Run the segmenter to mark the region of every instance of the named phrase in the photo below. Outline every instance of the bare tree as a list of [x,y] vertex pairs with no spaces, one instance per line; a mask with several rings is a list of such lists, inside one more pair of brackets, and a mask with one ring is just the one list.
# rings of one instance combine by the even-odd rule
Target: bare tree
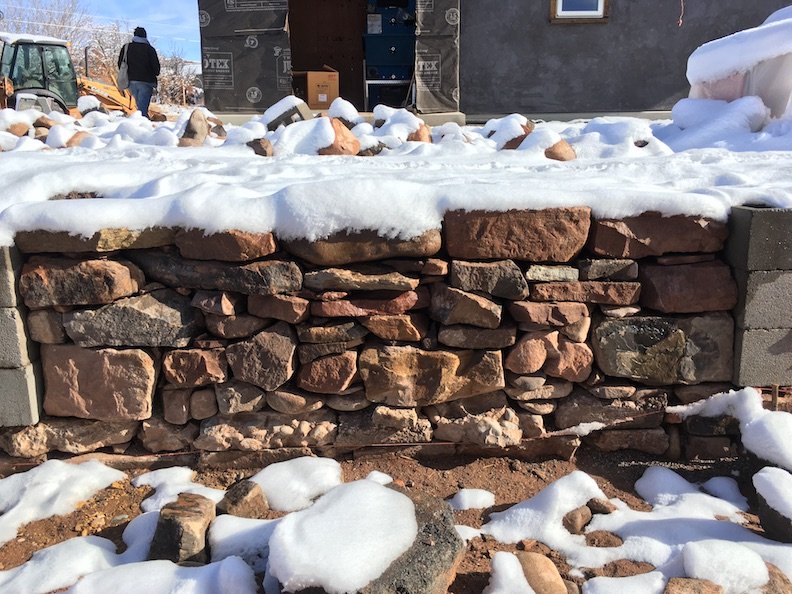
[[89,40],[87,53],[88,59],[87,77],[111,83],[118,70],[117,63],[119,54],[123,45],[131,41],[131,35],[127,32],[129,28],[127,24],[117,22],[102,28],[102,31],[96,31]]
[[10,0],[0,3],[0,10],[4,16],[0,23],[0,29],[15,33],[22,33],[55,37],[69,41],[76,51],[82,51],[93,34],[93,22],[91,16],[87,13],[83,0]]
[[188,104],[194,99],[197,80],[197,74],[192,64],[185,59],[175,50],[172,54],[161,59],[161,71],[158,81],[158,98],[160,102],[182,105]]

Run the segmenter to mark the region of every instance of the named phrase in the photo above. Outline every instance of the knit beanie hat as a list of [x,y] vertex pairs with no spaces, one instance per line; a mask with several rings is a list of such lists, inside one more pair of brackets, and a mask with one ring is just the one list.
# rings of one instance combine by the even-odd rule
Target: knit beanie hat
[[139,37],[146,38],[147,34],[146,30],[142,27],[136,27],[134,31],[134,36]]

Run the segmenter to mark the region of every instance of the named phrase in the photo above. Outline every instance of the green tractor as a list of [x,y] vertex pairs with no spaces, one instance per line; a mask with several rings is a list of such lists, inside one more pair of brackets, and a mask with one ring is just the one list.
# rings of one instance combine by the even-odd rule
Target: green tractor
[[26,109],[35,108],[45,113],[57,111],[67,114],[76,110],[78,94],[78,83],[75,69],[68,51],[68,42],[59,39],[48,37],[0,32],[0,108]]

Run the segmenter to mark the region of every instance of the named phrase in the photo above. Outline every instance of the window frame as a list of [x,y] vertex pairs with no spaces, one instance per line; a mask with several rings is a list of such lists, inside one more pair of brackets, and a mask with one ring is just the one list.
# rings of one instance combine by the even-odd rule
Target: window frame
[[602,24],[608,22],[610,0],[598,0],[600,7],[596,13],[580,12],[574,12],[570,11],[564,14],[563,9],[563,0],[550,0],[550,22],[554,24]]

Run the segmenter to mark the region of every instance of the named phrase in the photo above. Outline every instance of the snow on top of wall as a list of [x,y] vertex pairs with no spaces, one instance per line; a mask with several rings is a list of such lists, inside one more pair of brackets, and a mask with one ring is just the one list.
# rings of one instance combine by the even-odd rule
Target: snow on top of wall
[[[792,150],[792,119],[767,121],[767,110],[757,97],[728,103],[686,99],[674,109],[675,122],[653,122],[637,118],[600,117],[589,121],[540,122],[515,151],[498,150],[511,134],[521,134],[526,117],[516,114],[476,127],[447,123],[432,129],[433,144],[406,140],[423,122],[409,111],[377,106],[374,116],[382,121],[380,128],[361,121],[352,131],[363,147],[386,146],[378,156],[365,158],[318,156],[317,151],[333,142],[333,130],[327,117],[302,121],[269,132],[266,121],[300,101],[289,97],[240,126],[227,125],[227,139],[209,137],[202,148],[176,147],[191,112],[184,110],[174,122],[154,123],[136,114],[130,117],[92,112],[80,120],[61,114],[49,114],[55,123],[45,144],[29,135],[20,138],[3,130],[16,123],[30,124],[43,114],[0,109],[0,172],[5,186],[0,201],[0,245],[12,245],[15,232],[39,229],[89,237],[103,228],[122,227],[140,230],[155,226],[198,228],[210,233],[233,229],[252,232],[273,232],[285,239],[319,239],[340,231],[376,230],[383,237],[411,238],[440,227],[445,212],[452,209],[497,211],[588,205],[597,218],[621,218],[649,211],[708,217],[725,222],[733,205],[751,203],[783,208],[792,207],[792,179],[788,174],[788,151]],[[544,149],[564,139],[577,151],[578,159],[563,163],[546,158]],[[274,146],[274,158],[257,157],[246,143],[264,137]],[[71,192],[94,192],[101,197],[91,200],[49,200]],[[78,130],[89,133],[79,147],[63,149]],[[335,110],[354,118],[349,105],[337,102]]]
[[688,81],[692,84],[702,83],[719,80],[738,73],[746,72],[759,63],[792,52],[792,14],[789,7],[775,13],[760,26],[742,31],[705,43],[694,51],[688,59],[687,72]]

